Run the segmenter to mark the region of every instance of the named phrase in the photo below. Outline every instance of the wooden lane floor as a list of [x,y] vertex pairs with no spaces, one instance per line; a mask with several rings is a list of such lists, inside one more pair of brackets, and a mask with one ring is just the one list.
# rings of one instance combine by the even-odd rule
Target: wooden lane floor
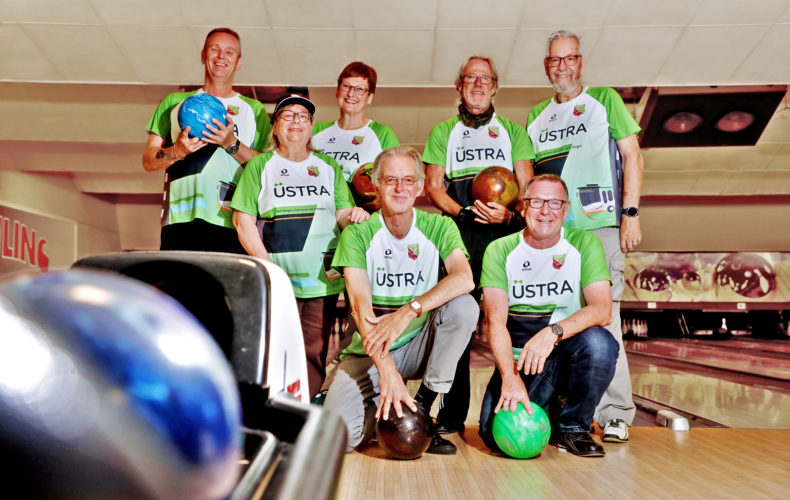
[[790,381],[790,353],[778,349],[785,347],[782,343],[775,344],[769,343],[763,344],[771,350],[760,350],[755,348],[762,344],[755,342],[749,342],[750,347],[744,347],[744,341],[729,341],[723,340],[719,342],[700,342],[688,339],[647,339],[645,340],[625,340],[624,344],[628,352],[676,360],[681,360],[691,363],[766,377],[781,380]]
[[[657,339],[645,341],[626,340],[633,393],[648,400],[734,428],[790,429],[790,383],[779,376],[768,378],[761,376],[764,372],[750,369],[758,364],[765,367],[772,363],[781,370],[790,370],[790,356],[772,351],[745,350],[738,340],[732,343],[725,341],[701,346],[695,341]],[[673,352],[683,354],[676,357],[668,355]]]
[[766,388],[668,367],[659,360],[629,355],[629,364],[631,375],[633,393],[651,401],[716,422],[725,426],[735,428],[790,429],[790,394],[783,391]]
[[337,499],[514,499],[537,498],[573,499],[584,498],[626,499],[635,498],[734,498],[764,499],[785,498],[790,487],[790,431],[694,428],[685,433],[664,428],[632,428],[630,444],[605,444],[607,455],[602,458],[583,458],[560,452],[551,443],[538,457],[528,460],[516,460],[490,453],[477,435],[477,428],[467,428],[463,435],[455,434],[449,438],[459,446],[458,454],[452,456],[426,455],[411,461],[390,460],[375,444],[347,455],[343,467]]

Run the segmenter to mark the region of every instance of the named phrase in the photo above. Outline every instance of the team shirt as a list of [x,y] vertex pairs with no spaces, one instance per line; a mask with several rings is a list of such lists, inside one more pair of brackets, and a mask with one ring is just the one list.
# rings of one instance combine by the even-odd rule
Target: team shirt
[[535,249],[526,244],[521,231],[496,240],[489,245],[485,253],[480,286],[498,288],[508,292],[508,312],[507,327],[511,337],[514,356],[518,357],[524,344],[536,333],[548,325],[563,320],[579,310],[585,305],[583,290],[587,285],[600,281],[611,281],[602,244],[597,236],[584,230],[562,228],[560,240],[552,247],[545,249]]
[[557,103],[553,98],[539,104],[530,111],[527,124],[527,131],[537,157],[533,165],[535,174],[550,173],[559,174],[567,184],[571,200],[569,213],[565,223],[567,227],[589,229],[619,225],[622,206],[622,165],[616,142],[641,130],[625,106],[619,94],[609,87],[585,88],[580,95],[564,103]]
[[464,125],[459,116],[443,121],[434,127],[427,141],[423,155],[423,161],[428,164],[444,166],[448,195],[463,207],[471,206],[475,203],[471,193],[471,184],[476,174],[485,168],[492,166],[502,166],[514,172],[514,162],[534,159],[534,153],[525,129],[511,121],[494,113],[489,123],[476,129]]
[[[229,205],[243,169],[233,156],[217,145],[209,144],[173,164],[166,170],[165,187],[165,197],[162,214],[162,225],[187,222],[198,218],[217,225],[232,228],[232,212]],[[253,150],[260,151],[265,148],[271,128],[270,120],[261,102],[237,94],[231,97],[219,98],[234,122],[235,135],[242,143]],[[200,89],[190,92],[171,93],[161,102],[148,122],[147,131],[164,138],[167,144],[173,144],[182,130],[178,122],[178,112],[183,101],[191,95],[204,92]]]
[[[343,232],[331,266],[340,272],[345,267],[353,267],[367,270],[372,290],[372,305],[376,316],[390,313],[433,288],[438,283],[441,264],[457,247],[466,252],[457,228],[450,218],[413,209],[412,226],[402,240],[393,236],[387,228],[380,211],[374,212],[368,221],[348,226]],[[410,322],[405,330],[392,345],[390,349],[396,349],[406,344],[419,333],[431,315],[424,314]],[[351,344],[344,350],[343,354],[367,355],[358,330],[353,336]]]
[[314,125],[312,143],[315,148],[330,156],[339,163],[343,171],[344,179],[349,183],[353,175],[360,166],[374,161],[377,155],[385,149],[401,145],[391,128],[370,120],[367,124],[356,130],[345,130],[340,128],[337,122],[319,122]]
[[330,267],[340,232],[336,217],[336,209],[352,208],[354,204],[339,166],[333,159],[319,153],[312,153],[305,161],[295,162],[286,159],[274,152],[257,155],[248,162],[230,206],[235,210],[259,217],[263,220],[263,241],[271,259],[289,274],[296,297],[303,298],[321,297],[341,292],[346,288],[341,274]]

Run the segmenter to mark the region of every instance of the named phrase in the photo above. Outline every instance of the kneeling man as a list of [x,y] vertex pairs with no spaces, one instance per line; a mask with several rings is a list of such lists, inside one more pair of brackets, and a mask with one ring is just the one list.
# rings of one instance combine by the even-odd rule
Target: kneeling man
[[[525,190],[524,213],[528,228],[492,242],[485,252],[481,281],[486,327],[497,367],[487,387],[481,410],[480,433],[488,447],[499,451],[491,432],[494,414],[500,411],[514,411],[520,401],[531,414],[530,399],[546,410],[559,433],[558,449],[582,456],[604,456],[604,449],[590,435],[595,408],[613,376],[618,353],[618,345],[610,332],[602,326],[609,324],[611,312],[610,278],[602,244],[596,235],[583,230],[564,228],[562,224],[568,212],[568,190],[563,180],[554,174],[543,174],[531,178]],[[566,398],[560,409],[559,398]]]
[[[342,232],[332,266],[345,274],[347,296],[355,330],[351,343],[343,352],[340,363],[330,383],[324,406],[344,418],[349,433],[348,452],[372,435],[376,418],[388,418],[391,406],[401,418],[403,404],[416,411],[418,405],[428,413],[438,393],[446,393],[452,384],[456,365],[467,344],[476,325],[479,309],[474,299],[468,294],[474,286],[466,251],[457,228],[450,218],[417,210],[413,206],[424,185],[425,174],[420,156],[413,148],[401,146],[385,150],[376,157],[371,174],[381,196],[382,208],[363,223],[348,227]],[[435,433],[428,453],[451,454],[457,452],[455,446]],[[407,392],[404,379],[423,379],[414,400]]]

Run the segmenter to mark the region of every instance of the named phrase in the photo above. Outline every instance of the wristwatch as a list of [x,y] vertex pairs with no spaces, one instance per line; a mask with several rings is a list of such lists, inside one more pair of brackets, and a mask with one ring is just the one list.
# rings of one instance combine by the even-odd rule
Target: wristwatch
[[621,213],[626,216],[631,217],[635,217],[639,215],[639,209],[636,207],[626,207],[622,209]]
[[235,143],[231,145],[224,149],[228,152],[228,153],[232,155],[237,153],[239,150],[240,143],[240,139],[237,138]]
[[420,317],[423,311],[422,305],[415,299],[415,300],[410,301],[408,304],[409,308],[415,313],[418,318]]
[[564,333],[564,328],[560,325],[556,323],[550,325],[553,335],[554,333],[557,337],[557,338],[554,345],[556,346],[563,337]]

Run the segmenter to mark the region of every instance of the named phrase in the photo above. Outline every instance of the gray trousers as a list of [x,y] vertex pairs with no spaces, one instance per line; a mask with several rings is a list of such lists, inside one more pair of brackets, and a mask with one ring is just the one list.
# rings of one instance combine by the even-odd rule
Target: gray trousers
[[611,323],[606,327],[617,341],[619,346],[619,354],[616,365],[614,376],[596,408],[594,419],[602,428],[610,419],[621,419],[631,426],[635,413],[635,408],[632,397],[632,389],[629,370],[625,351],[622,339],[622,331],[620,315],[620,301],[624,288],[624,272],[625,256],[620,248],[620,239],[618,226],[590,230],[599,237],[603,245],[612,281],[612,315]]
[[[479,307],[470,294],[459,296],[431,312],[431,317],[420,333],[407,344],[389,352],[399,372],[405,380],[420,379],[430,389],[438,393],[446,393],[451,387],[459,358],[468,344],[478,320]],[[351,355],[344,358],[333,373],[323,407],[340,416],[346,424],[348,433],[347,453],[372,436],[374,429],[374,415],[379,402],[379,373],[370,357]]]

